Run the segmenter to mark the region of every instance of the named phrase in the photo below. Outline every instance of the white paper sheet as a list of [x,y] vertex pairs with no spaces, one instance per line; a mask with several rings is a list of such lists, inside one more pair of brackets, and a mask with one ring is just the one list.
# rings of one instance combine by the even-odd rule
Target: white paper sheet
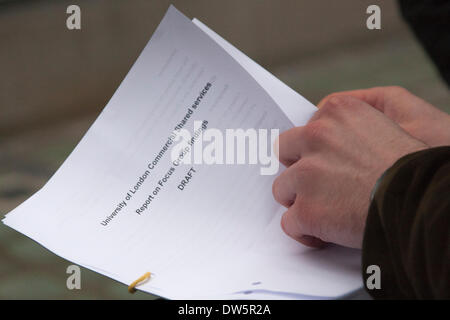
[[243,53],[197,19],[193,19],[193,23],[206,33],[240,64],[258,83],[270,96],[292,122],[296,126],[304,125],[311,117],[316,110],[316,107],[303,97],[291,88],[285,84]]
[[[274,176],[262,176],[257,165],[183,165],[175,168],[145,211],[140,214],[135,213],[149,197],[172,165],[169,150],[158,156],[171,133],[207,84],[212,84],[184,128],[193,132],[193,120],[208,120],[208,128],[279,128],[281,132],[294,124],[303,125],[315,111],[312,105],[200,23],[194,24],[172,6],[138,59],[103,111],[70,156],[42,189],[6,216],[4,223],[28,236],[62,257],[126,284],[130,283],[148,271],[153,273],[151,280],[138,288],[168,298],[242,298],[243,292],[254,292],[254,298],[281,296],[287,298],[337,297],[361,286],[359,251],[330,246],[324,250],[309,249],[285,236],[279,225],[283,210],[272,198],[271,187]],[[192,166],[196,171],[193,178],[182,192],[176,186]],[[158,162],[140,184],[139,180],[153,161]],[[137,185],[138,189],[128,201],[123,198]],[[114,214],[106,226],[101,223]]]

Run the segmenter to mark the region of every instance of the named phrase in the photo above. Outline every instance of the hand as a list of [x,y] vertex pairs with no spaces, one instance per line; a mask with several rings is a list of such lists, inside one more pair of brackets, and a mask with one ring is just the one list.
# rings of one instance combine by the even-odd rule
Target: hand
[[440,110],[404,89],[400,87],[378,87],[374,88],[334,93],[326,97],[320,102],[318,106],[325,104],[327,100],[334,96],[338,96],[342,95],[351,96],[361,100],[374,107],[390,118],[411,135],[432,147],[450,145],[450,115]]
[[273,193],[276,200],[288,209],[282,218],[282,228],[291,237],[308,246],[318,247],[328,242],[356,248],[360,248],[362,244],[363,232],[367,215],[371,192],[377,180],[383,172],[402,156],[428,147],[426,144],[412,137],[382,113],[361,100],[349,96],[339,95],[326,100],[307,125],[290,129],[279,136],[279,159],[287,168],[273,183]]

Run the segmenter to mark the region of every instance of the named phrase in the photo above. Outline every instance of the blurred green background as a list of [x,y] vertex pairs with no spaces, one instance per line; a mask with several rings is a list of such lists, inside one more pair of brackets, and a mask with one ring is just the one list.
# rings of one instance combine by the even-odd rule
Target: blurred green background
[[[46,182],[69,154],[112,95],[150,37],[171,2],[190,18],[197,17],[315,104],[324,96],[335,91],[386,85],[401,85],[444,110],[450,112],[450,95],[430,61],[401,19],[395,1],[334,0],[222,0],[146,1],[142,0],[116,1],[43,1],[0,1],[0,218],[35,192]],[[128,294],[126,286],[82,268],[82,289],[69,291],[66,287],[66,269],[71,263],[58,257],[20,234],[0,223],[0,299],[36,298],[51,299],[154,299],[152,295],[142,293]],[[66,9],[69,4],[78,4],[81,8],[82,31],[70,31],[65,27]],[[368,4],[378,4],[382,11],[382,30],[368,30],[365,25]]]

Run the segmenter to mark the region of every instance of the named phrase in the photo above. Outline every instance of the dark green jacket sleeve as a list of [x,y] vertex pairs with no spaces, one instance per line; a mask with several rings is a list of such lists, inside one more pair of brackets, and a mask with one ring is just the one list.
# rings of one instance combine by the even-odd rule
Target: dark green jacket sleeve
[[401,11],[403,16],[412,29],[414,33],[425,49],[437,67],[442,76],[450,87],[450,1],[446,0],[399,0]]
[[381,275],[381,289],[368,290],[372,297],[383,299],[450,299],[450,146],[429,149],[408,155],[400,159],[385,174],[381,180],[370,206],[364,235],[362,257],[364,285],[369,275],[366,271],[368,266],[376,265],[380,267]]

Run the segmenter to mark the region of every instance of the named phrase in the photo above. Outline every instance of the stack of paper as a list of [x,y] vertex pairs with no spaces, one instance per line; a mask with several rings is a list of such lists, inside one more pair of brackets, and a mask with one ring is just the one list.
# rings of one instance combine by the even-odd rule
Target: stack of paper
[[273,199],[270,191],[275,175],[261,175],[260,165],[235,165],[199,163],[175,164],[171,156],[181,128],[201,133],[202,127],[194,126],[195,122],[224,132],[229,128],[276,128],[282,131],[297,125],[304,125],[316,110],[314,106],[197,20],[191,21],[171,6],[158,28],[126,77],[98,118],[69,157],[43,188],[5,217],[4,223],[35,240],[59,256],[129,285],[147,271],[152,273],[152,278],[138,289],[168,298],[271,298],[333,298],[347,294],[361,287],[359,251],[333,246],[320,250],[310,249],[287,237],[279,226],[283,209]]

